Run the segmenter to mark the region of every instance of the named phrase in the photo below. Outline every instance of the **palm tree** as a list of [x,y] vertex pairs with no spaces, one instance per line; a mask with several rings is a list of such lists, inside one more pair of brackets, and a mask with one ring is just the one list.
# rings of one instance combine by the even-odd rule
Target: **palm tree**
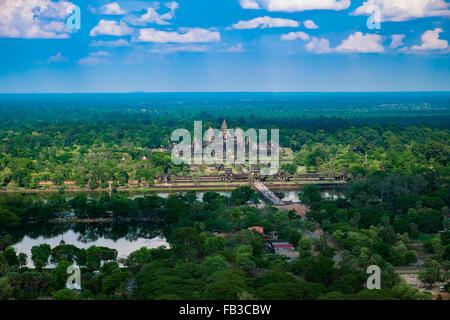
[[359,223],[361,216],[362,215],[358,212],[353,216],[352,221],[353,226],[355,226],[358,230],[359,228]]

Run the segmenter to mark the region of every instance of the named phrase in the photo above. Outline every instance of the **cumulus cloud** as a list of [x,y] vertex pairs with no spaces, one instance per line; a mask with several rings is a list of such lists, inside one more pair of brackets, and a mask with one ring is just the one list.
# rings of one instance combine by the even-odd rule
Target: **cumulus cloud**
[[240,4],[243,9],[263,9],[268,11],[289,12],[297,12],[309,10],[345,10],[350,6],[351,2],[350,0],[239,0]]
[[355,32],[357,33],[351,35],[340,44],[335,50],[339,52],[348,52],[371,53],[376,53],[383,52],[384,48],[381,43],[382,43],[382,36],[375,34],[365,34],[365,35],[360,32]]
[[308,51],[316,53],[329,53],[333,52],[350,53],[379,53],[384,52],[384,48],[382,45],[382,37],[376,34],[363,34],[360,32],[356,32],[343,41],[340,45],[334,48],[330,48],[330,44],[329,39],[312,37],[310,42],[305,46]]
[[239,0],[240,4],[243,9],[261,9],[257,1],[253,0]]
[[237,23],[232,25],[232,29],[247,29],[266,28],[287,27],[297,27],[301,24],[297,21],[287,19],[277,18],[273,18],[266,16],[260,17],[245,21],[240,21]]
[[370,8],[372,6],[380,7],[381,13],[381,21],[391,21],[396,22],[405,21],[418,18],[440,16],[450,16],[450,9],[449,11],[450,4],[443,0],[367,0],[359,7],[354,12],[355,15],[371,15]]
[[144,26],[152,23],[160,25],[168,25],[170,24],[169,20],[173,19],[175,15],[175,11],[179,8],[179,4],[176,2],[168,2],[163,5],[171,11],[163,14],[160,14],[156,11],[160,9],[159,3],[155,3],[153,7],[148,8],[145,14],[138,18],[127,18],[127,22],[133,25],[138,26]]
[[100,13],[104,15],[123,15],[127,12],[120,8],[120,5],[116,2],[112,3],[110,3],[100,7]]
[[123,22],[119,22],[111,20],[103,20],[103,19],[99,21],[99,23],[90,31],[89,35],[93,37],[100,35],[122,36],[129,35],[133,32],[133,28],[131,28]]
[[391,40],[390,48],[393,49],[403,46],[403,40],[405,37],[405,35],[399,34],[397,35],[393,35],[391,36],[392,42]]
[[130,46],[130,43],[127,41],[123,39],[117,39],[119,40],[107,41],[99,40],[95,40],[91,41],[90,45],[94,47],[109,47],[113,48],[120,47],[126,47]]
[[303,22],[303,25],[306,27],[304,28],[311,29],[318,29],[319,27],[315,24],[313,20],[307,20]]
[[330,44],[329,39],[312,37],[311,41],[307,44],[306,45],[306,49],[310,52],[322,54],[325,53],[330,53],[334,50],[330,48]]
[[200,43],[215,42],[220,41],[220,33],[218,32],[200,28],[180,28],[179,31],[164,31],[158,30],[151,28],[146,28],[144,29],[140,29],[137,37],[136,41],[141,42],[168,43]]
[[439,39],[439,34],[444,31],[440,28],[435,28],[437,29],[427,31],[421,36],[422,44],[420,45],[416,45],[410,48],[413,50],[443,50],[448,48],[448,42],[447,40]]
[[281,40],[286,41],[292,41],[298,39],[305,40],[303,41],[308,41],[310,38],[310,36],[304,32],[300,31],[301,32],[291,32],[287,34],[283,34],[281,37]]
[[65,1],[54,2],[50,0],[0,0],[0,37],[19,38],[24,38],[31,39],[35,38],[50,39],[56,39],[69,38],[70,31],[66,26],[64,22],[67,17],[72,13],[73,3]]

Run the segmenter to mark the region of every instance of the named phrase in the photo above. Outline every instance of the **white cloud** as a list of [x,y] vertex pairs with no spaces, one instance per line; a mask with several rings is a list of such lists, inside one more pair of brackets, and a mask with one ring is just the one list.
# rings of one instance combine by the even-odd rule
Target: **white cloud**
[[305,40],[303,41],[308,41],[310,38],[310,36],[304,32],[300,31],[301,32],[291,32],[287,34],[283,34],[281,37],[281,40],[286,41],[292,41],[298,39]]
[[329,53],[334,51],[330,47],[330,43],[328,39],[312,37],[311,41],[307,44],[306,45],[306,49],[311,52],[322,54],[323,53]]
[[339,52],[349,52],[370,53],[374,53],[383,52],[384,48],[381,43],[382,41],[382,36],[375,34],[365,34],[365,35],[360,32],[356,32],[343,41],[335,50]]
[[66,18],[72,13],[73,3],[65,1],[54,2],[50,0],[0,0],[0,37],[19,38],[24,38],[31,39],[35,38],[52,39],[58,39],[69,38],[70,30],[66,27],[64,22]]
[[109,41],[95,40],[91,41],[90,46],[97,47],[110,47],[114,48],[119,47],[125,47],[130,46],[130,43],[127,41],[123,39],[117,39],[119,40]]
[[240,0],[240,4],[242,8],[247,9],[264,9],[268,11],[289,12],[296,12],[310,10],[345,10],[350,6],[351,2],[350,0]]
[[47,59],[43,61],[35,61],[36,64],[46,64],[61,63],[69,61],[69,60],[67,57],[63,56],[61,52],[58,52],[56,55],[52,56],[51,56]]
[[110,3],[100,7],[100,13],[104,15],[123,15],[127,12],[120,8],[120,5],[116,2],[112,3]]
[[313,20],[307,20],[303,22],[303,23],[305,27],[305,28],[310,29],[318,29],[319,27],[315,24]]
[[158,53],[162,54],[166,53],[187,52],[199,53],[203,52],[207,52],[210,48],[208,46],[200,45],[186,45],[184,46],[168,46],[164,48],[159,48],[151,49],[150,52],[153,53]]
[[422,44],[420,45],[416,45],[411,48],[413,50],[443,50],[448,48],[448,42],[447,40],[439,39],[439,34],[444,31],[440,28],[435,28],[437,29],[427,31],[421,36]]
[[65,33],[69,32],[65,23],[66,22],[60,21],[50,21],[49,23],[42,25],[42,30],[49,32],[60,33],[62,34]]
[[391,36],[392,42],[391,40],[390,48],[393,49],[403,46],[403,40],[405,37],[405,35],[399,34],[397,35],[393,35]]
[[78,64],[89,66],[96,65],[100,63],[100,59],[96,57],[88,56],[88,57],[80,59],[78,62],[80,63]]
[[127,21],[131,24],[137,26],[144,26],[148,24],[152,23],[160,25],[169,25],[168,19],[169,20],[173,19],[175,15],[175,11],[179,8],[179,4],[175,1],[171,2],[164,3],[164,6],[171,10],[164,14],[160,14],[156,11],[160,8],[159,3],[155,3],[154,6],[147,9],[147,12],[138,18],[128,18]]
[[136,40],[140,42],[170,43],[203,43],[220,41],[220,33],[218,32],[200,28],[180,28],[179,31],[163,31],[150,28],[140,29],[138,36]]
[[240,4],[243,9],[261,9],[257,1],[253,0],[239,0]]
[[99,52],[94,52],[90,54],[91,56],[98,57],[110,56],[110,54],[108,52],[104,51],[97,51]]
[[129,35],[133,32],[133,28],[131,28],[124,23],[111,20],[103,20],[103,19],[99,21],[99,23],[90,31],[89,35],[94,37],[100,35],[122,36]]
[[450,4],[443,0],[367,0],[359,7],[354,12],[355,15],[371,15],[373,12],[368,13],[370,6],[375,6],[381,8],[381,21],[392,21],[394,22],[405,21],[418,18],[440,16],[450,16],[450,9],[449,11]]
[[240,21],[237,23],[232,25],[232,29],[248,29],[265,28],[288,27],[297,27],[301,24],[297,21],[287,19],[277,18],[273,18],[266,16],[260,17],[245,21]]
[[46,62],[49,63],[56,63],[67,62],[69,59],[66,57],[62,56],[62,54],[63,53],[59,52],[54,56],[52,56],[48,58]]
[[245,52],[245,48],[244,50],[242,43],[239,43],[235,46],[233,46],[225,50],[224,52],[236,53]]
[[343,41],[340,45],[334,48],[330,48],[330,44],[329,39],[312,37],[310,42],[305,46],[308,51],[316,53],[329,53],[333,52],[350,53],[380,53],[385,51],[382,42],[383,38],[379,35],[375,34],[363,34],[360,32],[356,32]]
[[89,66],[97,65],[101,63],[104,63],[108,61],[105,57],[109,57],[110,55],[108,52],[104,51],[96,51],[98,52],[93,52],[89,54],[86,58],[78,59],[78,63],[82,65]]

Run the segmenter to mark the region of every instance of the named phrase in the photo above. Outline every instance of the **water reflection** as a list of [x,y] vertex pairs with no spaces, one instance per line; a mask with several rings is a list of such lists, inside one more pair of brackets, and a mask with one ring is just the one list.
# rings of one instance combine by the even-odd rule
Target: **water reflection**
[[59,224],[55,225],[49,224],[32,226],[13,234],[15,244],[13,246],[18,253],[22,252],[27,254],[29,258],[28,264],[31,266],[31,248],[36,245],[45,244],[49,244],[52,248],[59,245],[62,240],[67,244],[72,244],[79,248],[87,248],[93,245],[98,246],[104,246],[118,250],[118,257],[126,257],[132,252],[142,247],[155,248],[162,246],[169,247],[167,242],[159,227],[151,223],[144,223],[114,223],[102,224],[98,223],[69,225],[67,224]]
[[[300,202],[299,195],[299,190],[277,190],[272,188],[271,190],[278,194],[283,194],[283,200],[295,202]],[[325,189],[322,189],[322,196],[326,199],[331,199],[335,200],[339,198],[343,198],[344,194],[342,188],[329,188]],[[224,196],[229,197],[231,196],[231,191],[214,191]],[[156,195],[163,198],[167,198],[171,194],[167,192],[163,193],[159,191]],[[197,201],[203,201],[203,196],[206,192],[197,192]],[[146,195],[144,194],[133,196],[133,198],[142,197]]]
[[[25,196],[28,201],[60,202],[63,198],[66,202],[72,199],[76,196],[76,193],[66,193],[62,194],[50,193],[28,193],[24,194],[16,193],[5,193],[0,195],[0,203],[4,202],[7,203],[20,203]],[[168,198],[170,194],[178,193],[176,192],[163,192],[147,191],[143,192],[137,191],[132,191],[128,192],[121,192],[120,194],[130,199],[142,198],[149,195],[155,195],[164,198]],[[340,197],[344,197],[343,188],[339,187],[329,188],[331,187],[323,187],[325,188],[320,188],[324,197],[329,199],[331,198],[336,199]],[[285,199],[290,201],[299,202],[298,194],[300,190],[279,190],[272,188],[270,189],[284,195]],[[106,192],[91,192],[87,192],[88,199],[98,200],[103,196],[110,195]],[[197,191],[197,201],[203,201],[203,195],[208,191]],[[231,196],[231,191],[217,191],[213,191],[221,195],[229,197]]]
[[[53,247],[59,245],[62,239],[67,244],[71,244],[81,248],[87,248],[92,245],[109,247],[118,250],[119,257],[123,257],[142,247],[155,248],[162,246],[168,246],[161,228],[154,222],[118,222],[113,223],[47,224],[28,225],[13,234],[14,247],[18,253],[23,252],[27,254],[31,264],[31,248],[36,245],[46,243]],[[0,194],[0,202],[20,203],[25,198],[31,201],[53,201],[57,202],[63,199],[69,200],[76,195],[72,194]],[[281,195],[285,201],[300,202],[298,194],[300,190],[272,190],[277,194]],[[153,194],[166,199],[171,194],[167,192],[142,192],[140,193],[122,193],[132,199],[142,197]],[[336,199],[343,196],[342,188],[328,188],[322,190],[322,195],[326,198]],[[98,199],[107,193],[101,193],[89,192],[88,197],[92,199]],[[196,198],[201,202],[206,191],[199,191]],[[215,191],[224,196],[231,197],[231,191]]]

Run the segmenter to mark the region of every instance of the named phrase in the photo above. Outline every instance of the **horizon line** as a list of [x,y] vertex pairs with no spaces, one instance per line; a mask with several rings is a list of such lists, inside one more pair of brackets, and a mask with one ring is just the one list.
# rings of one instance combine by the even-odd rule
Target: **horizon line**
[[169,94],[184,93],[249,93],[315,93],[450,93],[450,90],[388,90],[390,91],[382,90],[378,90],[368,91],[364,90],[358,91],[141,91],[104,91],[82,92],[0,92],[0,95],[17,95],[22,94],[26,95],[30,94],[135,94],[139,93],[146,94],[158,94],[165,93]]

